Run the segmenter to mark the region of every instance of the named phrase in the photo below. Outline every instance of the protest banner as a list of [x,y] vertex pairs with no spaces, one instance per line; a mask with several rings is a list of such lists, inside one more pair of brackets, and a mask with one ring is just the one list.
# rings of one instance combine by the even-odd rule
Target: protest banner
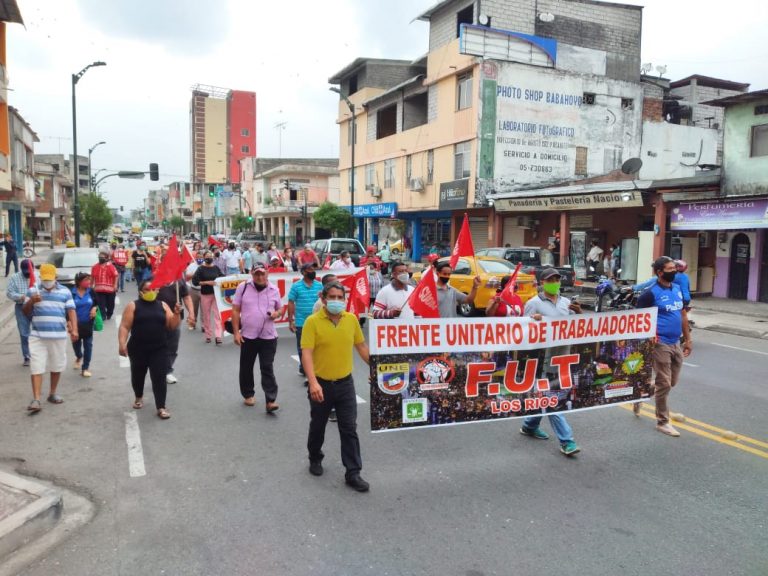
[[545,412],[577,411],[636,401],[650,396],[652,372],[651,354],[656,331],[656,308],[605,313],[573,315],[566,317],[545,317],[540,322],[527,317],[447,319],[371,320],[369,327],[370,364],[373,377],[371,383],[371,428],[373,432],[420,427],[429,427],[518,418]]

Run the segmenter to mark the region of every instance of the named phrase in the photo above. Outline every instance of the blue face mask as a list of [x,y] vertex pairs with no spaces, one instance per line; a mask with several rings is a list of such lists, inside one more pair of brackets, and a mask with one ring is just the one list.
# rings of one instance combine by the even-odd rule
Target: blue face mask
[[328,311],[331,315],[337,315],[344,311],[346,307],[346,303],[343,301],[334,300],[330,300],[326,302],[326,307]]
[[204,259],[202,258],[197,258],[196,261],[197,264],[199,265],[203,263]]

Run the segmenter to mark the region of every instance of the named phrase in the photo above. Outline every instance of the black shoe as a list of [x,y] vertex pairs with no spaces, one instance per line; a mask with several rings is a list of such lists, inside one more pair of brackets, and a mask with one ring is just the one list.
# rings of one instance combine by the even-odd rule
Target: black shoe
[[308,380],[305,380],[303,384],[305,388],[306,386],[308,389]]
[[369,483],[362,479],[362,478],[359,474],[355,474],[346,478],[345,481],[347,485],[359,492],[368,492],[370,487]]
[[334,409],[330,412],[329,416],[329,420],[332,422],[337,422],[337,417],[336,410]]
[[315,476],[322,476],[324,471],[321,461],[310,461],[309,470],[310,473]]

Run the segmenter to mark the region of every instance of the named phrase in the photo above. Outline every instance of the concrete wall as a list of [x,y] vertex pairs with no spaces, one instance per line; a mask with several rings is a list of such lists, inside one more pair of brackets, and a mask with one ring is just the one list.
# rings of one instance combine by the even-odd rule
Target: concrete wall
[[205,183],[223,183],[227,181],[227,146],[228,142],[227,125],[227,101],[223,99],[205,98]]
[[[715,276],[712,296],[727,298],[729,289],[730,256],[731,243],[735,235],[742,233],[750,239],[750,264],[747,299],[751,301],[757,301],[759,293],[760,265],[763,243],[767,241],[765,230],[755,232],[743,231],[723,232],[722,236],[725,241],[716,243],[715,262]],[[717,233],[719,237],[721,233]]]
[[768,124],[768,114],[755,115],[754,110],[757,105],[768,105],[768,97],[758,101],[731,106],[726,109],[724,143],[724,189],[727,195],[752,194],[768,194],[768,156],[751,157],[751,128],[757,125]]
[[695,175],[699,164],[716,164],[717,146],[717,131],[713,129],[678,125],[661,122],[645,122],[643,124],[641,157],[643,164],[640,174],[640,179],[659,179],[691,177]]

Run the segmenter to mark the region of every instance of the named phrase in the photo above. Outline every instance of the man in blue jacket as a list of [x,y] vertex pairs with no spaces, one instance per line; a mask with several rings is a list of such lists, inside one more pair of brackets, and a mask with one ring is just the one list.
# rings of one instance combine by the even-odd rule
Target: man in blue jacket
[[[657,277],[655,283],[641,294],[637,303],[637,308],[658,307],[657,324],[657,338],[652,357],[655,373],[655,399],[657,423],[656,430],[675,438],[681,434],[669,423],[669,412],[667,404],[667,398],[672,388],[677,384],[684,358],[690,356],[692,349],[692,343],[682,291],[679,285],[674,283],[677,273],[677,262],[670,257],[662,256],[653,262],[653,269]],[[639,402],[635,410],[635,414],[639,415]],[[684,339],[682,347],[680,341],[681,333]]]
[[6,233],[4,241],[0,241],[0,246],[4,248],[6,252],[6,259],[5,276],[8,277],[11,263],[14,265],[14,273],[19,273],[19,267],[16,244],[10,233]]

